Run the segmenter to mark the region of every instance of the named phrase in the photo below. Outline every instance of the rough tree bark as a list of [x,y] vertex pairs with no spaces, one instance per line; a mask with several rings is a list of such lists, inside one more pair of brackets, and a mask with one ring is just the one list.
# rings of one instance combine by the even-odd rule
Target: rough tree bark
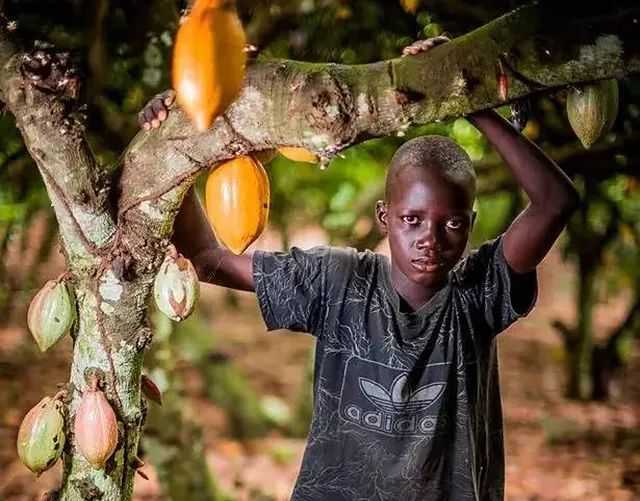
[[199,172],[226,158],[279,145],[302,146],[317,153],[325,164],[342,149],[368,138],[395,134],[414,124],[423,124],[502,104],[496,89],[496,70],[499,60],[510,78],[509,100],[579,82],[630,75],[640,72],[640,46],[636,37],[640,8],[626,1],[614,12],[596,18],[582,10],[540,3],[518,9],[470,33],[419,56],[357,66],[279,61],[254,62],[248,69],[243,92],[225,114],[205,133],[197,134],[181,112],[173,112],[160,130],[138,133],[123,155],[120,164],[112,169],[98,164],[85,139],[81,109],[76,101],[77,77],[65,71],[65,56],[34,61],[12,44],[9,23],[0,26],[0,97],[14,116],[30,153],[38,165],[56,213],[80,319],[73,328],[74,351],[70,380],[73,389],[68,411],[70,423],[86,385],[84,374],[91,368],[103,371],[106,394],[118,417],[121,443],[104,470],[93,470],[77,452],[71,426],[67,430],[61,498],[67,500],[93,499],[127,501],[131,496],[136,452],[144,418],[139,383],[144,350],[152,338],[145,314],[154,275],[163,258],[181,200]]

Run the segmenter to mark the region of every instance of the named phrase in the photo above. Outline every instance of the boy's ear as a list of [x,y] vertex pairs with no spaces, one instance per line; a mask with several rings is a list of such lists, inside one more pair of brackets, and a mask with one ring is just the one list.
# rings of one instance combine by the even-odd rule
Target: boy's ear
[[375,213],[376,211],[376,221],[378,228],[382,235],[386,236],[388,232],[387,221],[387,206],[385,202],[381,200],[376,202]]

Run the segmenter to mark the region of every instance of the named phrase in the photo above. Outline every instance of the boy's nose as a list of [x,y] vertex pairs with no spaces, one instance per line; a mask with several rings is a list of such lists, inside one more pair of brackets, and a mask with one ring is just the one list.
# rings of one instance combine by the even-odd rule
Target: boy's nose
[[416,245],[417,249],[421,250],[434,248],[438,248],[438,243],[437,226],[433,223],[425,222],[424,226],[424,230],[418,237],[416,241]]

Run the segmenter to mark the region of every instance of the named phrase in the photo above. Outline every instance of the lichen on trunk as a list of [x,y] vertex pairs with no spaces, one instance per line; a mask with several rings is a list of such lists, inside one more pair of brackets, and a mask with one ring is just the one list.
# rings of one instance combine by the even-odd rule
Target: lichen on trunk
[[[130,465],[136,454],[144,416],[139,383],[143,359],[143,347],[122,341],[131,337],[136,332],[114,331],[106,332],[105,326],[112,323],[104,320],[106,316],[113,317],[127,314],[127,301],[120,304],[111,303],[107,309],[103,297],[95,295],[96,287],[89,282],[76,289],[78,320],[74,334],[75,338],[70,380],[72,397],[68,410],[67,444],[64,455],[64,479],[60,495],[63,500],[99,499],[109,501],[128,499],[131,495],[135,470]],[[87,462],[77,448],[71,431],[74,414],[79,404],[83,391],[87,389],[87,375],[96,372],[103,376],[103,389],[118,418],[119,434],[118,446],[114,454],[108,461],[104,469],[96,469]],[[144,330],[144,323],[140,322],[139,328]],[[103,309],[110,311],[108,316]]]

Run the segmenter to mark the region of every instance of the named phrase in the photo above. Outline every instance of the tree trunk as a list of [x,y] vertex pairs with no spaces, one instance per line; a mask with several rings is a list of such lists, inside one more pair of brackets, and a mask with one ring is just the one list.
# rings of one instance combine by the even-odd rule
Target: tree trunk
[[567,388],[566,393],[568,398],[577,399],[586,399],[590,393],[591,360],[592,352],[592,330],[593,310],[595,302],[595,293],[594,289],[595,275],[594,267],[580,266],[577,289],[578,301],[578,323],[572,335],[565,339],[565,349],[567,357]]
[[[115,295],[124,291],[117,281],[103,281],[99,284],[93,280],[74,284],[78,318],[74,335],[75,339],[70,381],[71,402],[69,406],[69,417],[73,416],[82,398],[81,391],[87,388],[86,374],[93,372],[101,374],[105,393],[118,418],[119,430],[118,448],[104,469],[94,469],[83,457],[76,447],[72,436],[73,424],[70,417],[67,428],[67,444],[65,448],[63,485],[60,493],[63,500],[78,501],[90,499],[113,500],[129,499],[132,492],[135,469],[130,466],[136,457],[141,428],[144,417],[140,396],[140,378],[142,366],[144,344],[129,344],[117,341],[134,337],[143,325],[144,318],[139,307],[133,307],[131,299],[137,296],[146,296],[145,289],[137,292],[116,311],[106,300],[118,300]],[[113,331],[114,316],[127,312],[136,319],[132,322],[119,322],[123,328]]]
[[609,399],[611,395],[611,386],[615,372],[624,365],[623,357],[620,352],[620,343],[627,336],[637,336],[640,331],[640,286],[636,283],[635,290],[635,297],[631,302],[626,316],[622,322],[615,328],[603,345],[594,346],[592,357],[591,378],[592,376],[592,398],[595,400],[605,401]]

